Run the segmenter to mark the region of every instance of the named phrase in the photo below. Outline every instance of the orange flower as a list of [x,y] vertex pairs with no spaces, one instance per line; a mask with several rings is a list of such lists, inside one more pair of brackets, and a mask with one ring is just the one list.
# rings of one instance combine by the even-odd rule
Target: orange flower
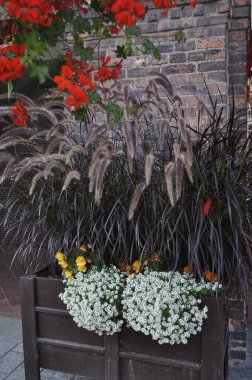
[[127,268],[127,264],[123,262],[121,262],[120,261],[119,266],[120,271],[125,272],[126,272]]
[[212,279],[214,282],[218,282],[218,275],[216,274],[214,274],[212,278]]
[[183,269],[183,273],[190,273],[190,267],[189,266],[185,266]]
[[79,247],[80,250],[84,252],[88,251],[87,250],[86,246],[84,245],[83,245]]
[[160,262],[160,254],[156,253],[158,254],[154,254],[153,258],[153,262]]
[[91,258],[87,258],[87,261],[90,265],[92,263],[92,259]]
[[139,273],[140,272],[141,264],[140,260],[136,260],[136,262],[135,260],[132,266],[133,270],[135,273]]
[[127,265],[126,268],[126,273],[130,273],[132,269],[133,268],[129,265]]
[[211,271],[205,271],[204,275],[207,280],[210,281],[212,280],[212,277],[213,275]]

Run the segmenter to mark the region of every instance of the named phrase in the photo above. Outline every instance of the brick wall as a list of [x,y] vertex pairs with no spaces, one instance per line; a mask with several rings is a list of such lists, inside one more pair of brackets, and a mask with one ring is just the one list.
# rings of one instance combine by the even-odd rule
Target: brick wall
[[[153,9],[148,12],[147,19],[140,24],[144,35],[136,39],[136,44],[140,46],[148,35],[161,52],[161,62],[150,56],[145,57],[140,53],[127,59],[124,65],[124,83],[130,83],[135,89],[140,89],[146,86],[153,70],[166,74],[177,90],[182,99],[186,117],[193,125],[196,121],[199,100],[210,107],[210,101],[204,81],[206,82],[213,99],[219,101],[227,110],[232,102],[232,95],[234,90],[235,106],[244,108],[246,104],[246,69],[247,49],[250,19],[250,0],[199,0],[199,3],[194,10],[190,7],[183,8],[181,5],[171,10],[167,16],[162,16],[160,10]],[[124,41],[115,39],[102,44],[102,54],[111,46],[122,45]],[[182,32],[184,41],[179,43],[175,38],[178,31]]]

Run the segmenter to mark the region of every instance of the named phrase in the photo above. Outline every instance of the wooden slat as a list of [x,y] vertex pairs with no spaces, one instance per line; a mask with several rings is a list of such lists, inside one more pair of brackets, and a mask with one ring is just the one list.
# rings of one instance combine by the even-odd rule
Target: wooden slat
[[171,366],[173,367],[189,369],[200,371],[202,366],[201,365],[201,364],[179,360],[170,359],[159,357],[155,357],[148,355],[140,354],[132,352],[131,353],[125,352],[120,352],[119,355],[121,358],[125,358],[130,360],[134,360],[151,363],[159,365]]
[[115,334],[111,336],[105,336],[105,380],[119,380],[119,334]]
[[132,359],[121,358],[120,363],[120,380],[200,380],[200,371],[189,370],[184,368],[178,368],[170,366],[163,365],[140,361]]
[[78,326],[71,316],[62,314],[45,313],[41,313],[37,312],[37,336],[40,338],[58,340],[77,343],[91,346],[95,346],[104,347],[104,337]]
[[57,346],[49,344],[39,344],[39,351],[41,367],[44,368],[73,374],[74,375],[86,376],[94,380],[105,380],[105,376],[104,371],[105,363],[104,356],[99,353],[74,349],[67,347]]
[[215,298],[207,298],[203,300],[208,308],[208,317],[205,321],[203,326],[202,345],[202,365],[201,380],[221,380],[225,379],[225,357],[227,346],[227,323],[226,325],[227,317],[227,308],[225,304],[221,298],[218,302]]
[[36,312],[49,314],[58,315],[63,315],[67,317],[71,317],[72,318],[67,310],[57,309],[45,307],[40,307],[36,306],[35,309]]
[[199,364],[201,361],[201,334],[198,334],[189,338],[187,344],[177,344],[173,345],[165,344],[161,345],[156,341],[154,341],[151,337],[135,331],[131,328],[128,328],[124,325],[120,334],[120,351],[129,353],[134,352],[139,354],[148,355],[152,357],[157,357],[167,359],[177,360],[177,358],[181,358],[185,361]]
[[34,278],[30,277],[23,277],[20,279],[21,289],[22,321],[23,338],[24,352],[25,376],[25,380],[40,380],[40,371],[38,350],[37,343],[36,319],[35,310],[35,291],[34,287],[35,285]]
[[92,352],[103,355],[105,351],[105,348],[103,347],[95,346],[84,344],[77,343],[73,342],[70,342],[62,340],[51,339],[41,338],[37,338],[37,342],[40,344],[45,344],[54,346],[58,346],[72,349],[76,350],[80,350]]

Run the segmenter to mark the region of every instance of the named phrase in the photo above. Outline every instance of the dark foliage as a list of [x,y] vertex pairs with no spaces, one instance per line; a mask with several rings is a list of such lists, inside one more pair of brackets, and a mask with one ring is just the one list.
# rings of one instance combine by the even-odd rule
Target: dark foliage
[[[239,289],[246,289],[248,276],[251,269],[251,244],[252,150],[251,141],[244,136],[244,129],[240,124],[239,115],[234,112],[223,126],[222,111],[214,103],[207,127],[203,130],[193,129],[188,126],[178,105],[179,97],[174,95],[169,83],[161,76],[148,87],[143,99],[136,98],[129,88],[125,90],[124,99],[117,94],[113,96],[130,117],[112,128],[105,123],[95,124],[92,119],[87,126],[78,127],[72,120],[62,121],[62,111],[56,122],[47,114],[50,124],[41,131],[38,125],[30,130],[19,130],[29,149],[28,159],[13,153],[13,144],[1,152],[9,153],[16,159],[9,166],[3,165],[10,188],[4,223],[8,233],[19,238],[18,256],[30,261],[45,249],[51,258],[58,249],[68,253],[76,244],[89,243],[99,252],[104,262],[117,264],[122,261],[129,263],[138,256],[143,259],[154,252],[162,252],[166,257],[172,269],[181,269],[188,264],[192,272],[200,275],[206,270],[214,271],[225,285],[235,284]],[[159,98],[160,85],[167,90],[166,97]],[[209,199],[211,204],[208,211],[204,213],[204,206]],[[7,138],[14,132],[7,126]],[[192,145],[190,135],[197,137]],[[159,120],[153,117],[155,111]],[[151,173],[151,181],[146,180]]]

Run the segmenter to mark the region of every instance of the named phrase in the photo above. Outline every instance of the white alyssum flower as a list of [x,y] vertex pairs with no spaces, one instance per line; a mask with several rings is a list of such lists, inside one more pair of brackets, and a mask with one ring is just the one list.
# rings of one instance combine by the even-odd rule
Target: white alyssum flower
[[99,270],[94,269],[89,273],[78,273],[73,281],[67,281],[67,285],[64,291],[59,296],[64,303],[65,303],[70,314],[79,327],[82,327],[90,331],[93,331],[100,335],[104,333],[111,335],[120,331],[123,323],[121,315],[121,296],[125,283],[125,276],[115,267],[110,267]]
[[187,343],[189,337],[196,334],[202,330],[203,321],[207,318],[207,307],[201,305],[201,296],[211,294],[221,286],[217,283],[206,283],[203,279],[198,283],[190,274],[181,274],[178,272],[149,272],[147,269],[144,274],[133,275],[127,278],[126,285],[122,295],[123,313],[123,317],[126,321],[128,326],[130,326],[136,331],[140,331],[146,335],[151,335],[152,339],[157,340],[160,344],[165,343],[173,344],[178,343]]

